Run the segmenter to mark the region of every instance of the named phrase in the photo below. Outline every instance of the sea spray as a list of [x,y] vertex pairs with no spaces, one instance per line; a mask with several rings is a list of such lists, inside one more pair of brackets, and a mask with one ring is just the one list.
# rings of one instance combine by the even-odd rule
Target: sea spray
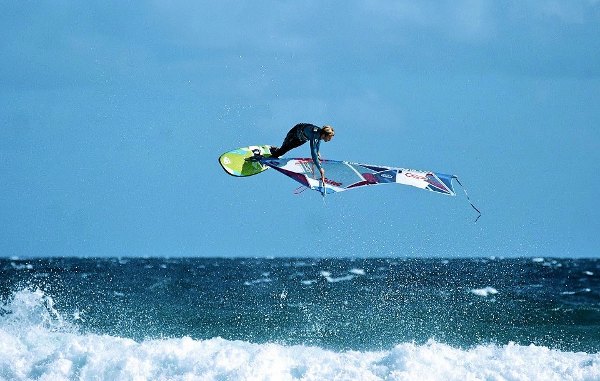
[[420,260],[218,259],[63,259],[0,261],[0,380],[126,379],[273,380],[416,380],[487,380],[600,380],[598,326],[600,261],[551,259]]

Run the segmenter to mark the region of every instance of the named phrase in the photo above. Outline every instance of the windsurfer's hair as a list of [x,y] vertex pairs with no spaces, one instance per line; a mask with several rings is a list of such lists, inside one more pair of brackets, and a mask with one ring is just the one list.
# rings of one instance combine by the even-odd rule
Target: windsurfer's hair
[[322,129],[322,134],[327,136],[331,136],[333,137],[335,133],[334,129],[330,126],[328,125],[324,125]]

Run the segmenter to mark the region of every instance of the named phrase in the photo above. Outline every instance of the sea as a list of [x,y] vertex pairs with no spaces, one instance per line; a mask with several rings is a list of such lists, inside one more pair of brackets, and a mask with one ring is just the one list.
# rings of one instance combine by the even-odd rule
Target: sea
[[526,258],[383,258],[379,259],[249,258],[46,258],[38,259],[0,258],[0,380],[418,380],[600,380],[600,259]]

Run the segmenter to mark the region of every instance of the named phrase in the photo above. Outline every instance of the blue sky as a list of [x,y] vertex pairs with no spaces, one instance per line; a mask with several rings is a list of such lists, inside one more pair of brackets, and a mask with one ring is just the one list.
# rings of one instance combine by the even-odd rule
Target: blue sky
[[[597,202],[600,168],[600,0],[480,1],[369,1],[181,1],[159,2],[89,1],[5,1],[0,7],[0,256],[312,256],[391,257],[525,256],[594,257],[600,248],[600,215]],[[297,184],[273,171],[245,179],[229,177],[219,166],[216,158],[225,151],[252,144],[279,144],[289,128],[299,122],[334,125],[337,137],[321,147],[325,158],[436,171],[459,175],[483,216],[474,224],[474,213],[462,195],[452,198],[402,186],[385,186],[349,191],[322,200],[318,193],[292,194]],[[289,156],[309,156],[308,147],[300,147]]]

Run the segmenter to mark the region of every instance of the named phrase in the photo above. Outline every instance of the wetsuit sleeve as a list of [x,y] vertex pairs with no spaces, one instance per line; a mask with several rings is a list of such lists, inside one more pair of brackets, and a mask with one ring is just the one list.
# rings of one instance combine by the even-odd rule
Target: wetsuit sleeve
[[321,140],[317,137],[313,136],[310,140],[311,156],[313,160],[314,163],[319,171],[323,168],[322,167],[318,158],[318,154]]

